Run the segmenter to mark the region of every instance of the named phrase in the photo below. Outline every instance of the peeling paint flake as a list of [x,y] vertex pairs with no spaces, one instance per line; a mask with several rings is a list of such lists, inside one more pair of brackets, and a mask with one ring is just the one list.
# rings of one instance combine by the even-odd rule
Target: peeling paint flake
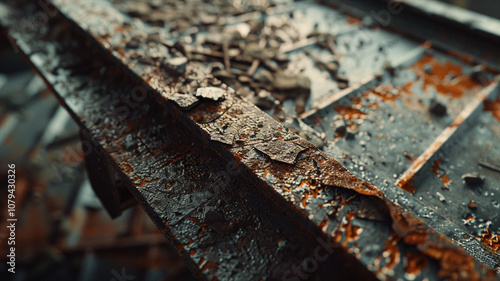
[[282,162],[288,164],[294,164],[297,157],[300,152],[301,152],[307,149],[292,142],[286,142],[282,140],[269,141],[271,142],[259,143],[255,145],[254,144],[254,148],[270,157],[272,160]]

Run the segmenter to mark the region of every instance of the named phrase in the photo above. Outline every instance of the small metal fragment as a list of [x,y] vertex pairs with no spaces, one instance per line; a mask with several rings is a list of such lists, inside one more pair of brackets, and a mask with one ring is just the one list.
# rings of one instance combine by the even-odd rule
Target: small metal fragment
[[438,198],[441,202],[445,202],[446,200],[446,199],[440,192],[436,192],[436,194],[438,197]]
[[471,209],[477,209],[477,205],[475,201],[473,200],[471,200],[468,204],[468,208]]
[[429,112],[437,116],[442,117],[446,115],[447,115],[447,108],[441,103],[433,99],[434,100],[431,100],[429,107]]
[[473,186],[482,184],[484,181],[484,177],[482,176],[480,176],[476,173],[468,173],[463,175],[462,174],[462,178],[468,186]]
[[196,96],[199,97],[206,99],[210,99],[215,101],[219,101],[225,99],[226,95],[226,90],[220,88],[214,87],[203,87],[205,88],[201,88],[197,89]]

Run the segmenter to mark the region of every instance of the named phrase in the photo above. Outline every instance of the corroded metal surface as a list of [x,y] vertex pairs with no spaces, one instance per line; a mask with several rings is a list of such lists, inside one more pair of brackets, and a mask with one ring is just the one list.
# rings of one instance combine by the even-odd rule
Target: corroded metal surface
[[[128,12],[134,19],[117,10],[107,2],[54,0],[54,4],[64,15],[54,16],[44,28],[24,32],[21,28],[26,21],[21,15],[29,15],[41,8],[26,4],[2,20],[12,38],[94,142],[93,150],[111,167],[120,173],[121,179],[170,241],[175,245],[191,267],[202,279],[275,280],[323,279],[330,277],[361,280],[397,278],[407,279],[494,280],[495,274],[445,237],[431,229],[420,220],[391,201],[395,199],[364,180],[362,175],[355,176],[329,155],[334,155],[327,149],[321,151],[263,112],[248,100],[241,97],[244,87],[234,90],[221,82],[204,63],[189,57],[195,53],[222,57],[224,69],[235,62],[229,58],[228,45],[220,51],[195,50],[162,42],[177,32],[189,32],[191,25],[174,21],[167,33],[151,27],[170,18],[162,16],[153,20],[149,13],[156,4],[132,6],[137,10]],[[304,97],[304,90],[313,85],[301,76],[271,69],[276,66],[262,58],[263,54],[253,53],[253,60],[238,59],[248,64],[250,74],[262,63],[273,72],[271,89],[294,93],[295,97]],[[382,81],[404,84],[404,76],[400,82],[390,80],[395,66],[406,66],[420,57],[425,49],[409,41],[416,51],[406,59],[386,64],[387,74],[379,75],[375,66],[365,76],[366,86]],[[353,119],[368,115],[357,108],[354,114],[342,103],[335,110],[351,123],[336,131],[336,138],[352,138],[359,124]],[[335,100],[322,101],[325,106],[300,105],[299,98],[293,108],[298,114],[307,109],[311,127],[320,126],[314,116],[324,113]],[[383,84],[371,92],[372,98],[394,101],[399,95]],[[352,79],[336,75],[333,80],[344,84]],[[347,92],[338,99],[350,99],[364,92],[357,91],[355,96]],[[204,15],[205,25],[213,21],[213,17]],[[324,65],[325,74],[333,71],[333,66]],[[464,105],[459,102],[449,102],[458,109]],[[485,233],[484,240],[495,238],[491,233]],[[300,81],[292,87],[286,86],[294,79]],[[238,16],[254,18],[255,12]],[[91,59],[80,57],[83,49]],[[310,63],[318,59],[310,55]],[[328,139],[332,131],[325,130]]]

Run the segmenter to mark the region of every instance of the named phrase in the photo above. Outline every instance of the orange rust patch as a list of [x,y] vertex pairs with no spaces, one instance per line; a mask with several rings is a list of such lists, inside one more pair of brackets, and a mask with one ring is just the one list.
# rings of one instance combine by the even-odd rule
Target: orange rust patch
[[363,21],[361,20],[363,19],[349,15],[344,15],[346,16],[346,20],[349,25],[354,25],[359,24]]
[[402,154],[405,156],[405,159],[410,162],[414,162],[416,159],[412,154],[405,151],[404,150]]
[[199,264],[199,266],[203,265],[205,262],[205,257],[201,257]]
[[401,91],[402,91],[408,94],[412,94],[411,88],[412,88],[415,82],[416,81],[410,81],[406,83],[406,84],[401,87]]
[[416,245],[424,243],[426,241],[428,234],[422,220],[413,217],[410,213],[397,209],[391,211],[391,216],[393,220],[392,228],[398,236],[403,238],[404,242],[411,245]]
[[355,217],[356,219],[356,214],[351,210],[346,214],[345,218],[347,222],[342,224],[339,229],[335,232],[334,238],[333,238],[335,243],[339,243],[341,242],[342,247],[347,247],[347,243],[357,240],[362,229],[361,227],[355,226],[353,225],[352,221]]
[[404,269],[406,273],[414,276],[418,276],[420,274],[421,270],[427,267],[428,263],[426,256],[419,252],[407,252],[406,254],[405,252],[406,264],[405,269]]
[[467,216],[469,217],[466,217],[465,221],[468,222],[472,222],[476,219],[472,216]]
[[317,197],[319,193],[319,189],[317,188],[312,188],[311,187],[310,192],[313,198],[317,198]]
[[392,270],[400,261],[400,256],[401,254],[397,245],[399,238],[391,233],[389,239],[386,240],[386,245],[383,247],[383,251],[382,255],[385,260],[385,266],[381,269],[382,273],[387,274],[389,270]]
[[492,113],[493,117],[499,122],[500,122],[500,99],[495,100],[497,101],[490,101],[486,100],[484,103],[484,110]]
[[438,159],[434,161],[432,166],[431,167],[432,171],[434,174],[439,176],[439,165],[443,162],[439,159]]
[[338,112],[338,114],[342,116],[343,118],[344,119],[349,121],[352,122],[357,119],[360,119],[368,115],[357,109],[352,108],[348,107],[342,107],[338,105],[334,105],[333,109]]
[[433,242],[428,242],[423,250],[424,253],[431,257],[440,261],[440,268],[438,272],[439,276],[448,280],[479,280],[479,275],[475,268],[474,258],[472,256],[466,255],[465,251],[461,249],[443,248],[443,246]]
[[302,179],[298,187],[299,188],[301,188],[305,186],[308,187],[313,187],[317,185],[317,182],[315,180],[307,179]]
[[392,85],[388,85],[390,86],[380,86],[369,92],[372,94],[378,97],[384,101],[389,101],[393,102],[398,98],[400,97],[400,91],[397,92],[397,94],[394,94],[389,91],[392,89]]
[[[448,61],[441,63],[434,57],[430,55],[427,55],[411,67],[420,77],[424,83],[423,87],[425,92],[431,86],[433,86],[439,94],[446,95],[451,95],[452,98],[460,98],[469,90],[479,86],[480,85],[472,80],[469,75],[463,74],[461,65]],[[424,70],[425,65],[432,65],[432,73],[426,73]]]
[[[207,261],[203,266],[201,269],[202,272],[207,270],[210,269],[215,269],[219,266],[218,265],[216,262],[212,261]],[[216,281],[217,279],[217,277],[213,277],[215,278]],[[213,278],[212,280],[214,280]]]
[[313,119],[313,121],[314,125],[318,126],[322,124],[320,123],[323,123],[324,119],[322,118],[318,115],[316,115]]
[[132,167],[129,163],[125,162],[122,162],[120,166],[121,166],[122,170],[127,174],[129,174],[133,172],[133,168]]
[[481,242],[485,245],[489,247],[494,251],[497,252],[499,249],[500,251],[500,236],[496,234],[491,233],[488,228],[485,228],[481,235]]
[[439,159],[438,159],[434,161],[432,167],[431,165],[432,172],[440,178],[446,189],[447,187],[448,189],[448,185],[451,181],[447,176],[446,174],[441,175],[439,171],[439,165],[443,162]]
[[444,175],[440,177],[444,185],[447,186],[447,184],[451,182],[451,180],[445,175]]
[[371,196],[376,196],[380,198],[384,197],[383,196],[382,192],[374,186],[371,184],[365,181],[364,180],[361,184],[361,187],[355,188],[356,191],[361,194]]
[[320,225],[318,225],[321,230],[323,230],[323,229],[327,224],[328,220],[329,219],[325,217],[319,224]]
[[137,187],[140,188],[147,184],[159,181],[160,180],[159,178],[157,179],[148,180],[148,177],[143,179],[138,178],[140,177],[135,177],[133,180],[133,182],[140,181],[138,180],[142,181],[138,184],[133,184]]
[[308,204],[307,201],[309,195],[306,191],[304,194],[304,196],[301,202],[302,206],[305,208],[307,205]]
[[414,174],[411,178],[407,179],[407,178],[402,180],[398,182],[397,186],[405,191],[406,191],[412,195],[417,191],[417,190],[413,183],[413,179],[417,176],[415,175]]
[[[341,106],[336,102],[332,109],[335,110],[342,119],[348,121],[346,126],[351,132],[355,132],[358,130],[358,126],[366,119],[370,116],[368,114],[363,112],[359,109],[363,107],[368,107],[371,111],[376,110],[380,107],[376,101],[369,102],[363,101],[371,95],[373,95],[383,99],[388,88],[387,87],[383,87],[378,90],[380,92],[368,91],[364,92],[361,96],[355,96],[350,98],[352,105],[345,105]],[[335,137],[336,139],[341,138],[345,136],[345,132],[337,132]],[[392,94],[389,93],[388,98],[390,95],[390,99],[394,98]]]

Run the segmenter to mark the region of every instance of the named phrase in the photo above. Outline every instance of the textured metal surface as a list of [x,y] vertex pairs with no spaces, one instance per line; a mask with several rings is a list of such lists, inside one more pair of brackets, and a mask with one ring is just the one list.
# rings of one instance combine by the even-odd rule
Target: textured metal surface
[[[331,55],[352,59],[341,60],[333,79],[331,66],[323,65],[323,84],[317,82],[320,76],[307,69],[318,63],[322,49],[313,46],[306,52],[289,51],[294,47],[285,48],[290,60],[288,68],[273,69],[277,66],[255,50],[252,59],[238,58],[248,65],[249,76],[258,75],[260,64],[271,71],[272,96],[276,99],[270,113],[287,125],[280,124],[253,105],[245,96],[245,87],[230,88],[220,82],[204,60],[200,61],[192,57],[195,53],[218,57],[223,61],[220,71],[235,63],[228,55],[229,47],[222,44],[222,51],[176,46],[177,40],[167,41],[178,32],[189,32],[190,24],[161,19],[162,24],[170,27],[154,29],[151,10],[169,12],[153,4],[131,13],[137,19],[132,19],[105,1],[53,1],[66,18],[54,16],[45,28],[26,31],[20,28],[26,20],[21,15],[30,15],[40,8],[27,4],[1,19],[9,34],[89,136],[99,157],[119,173],[122,180],[160,229],[202,279],[238,279],[247,280],[270,279],[293,280],[309,278],[321,280],[333,276],[350,280],[368,280],[376,278],[479,280],[496,278],[494,274],[443,235],[437,233],[394,202],[414,212],[420,205],[402,202],[398,200],[416,201],[383,184],[378,189],[364,179],[377,181],[364,175],[356,157],[364,157],[363,148],[370,133],[360,133],[369,116],[390,122],[409,110],[399,98],[407,94],[402,88],[421,74],[412,67],[423,60],[437,61],[431,70],[438,72],[440,61],[447,59],[432,51],[425,57],[426,48],[385,31],[366,29],[370,43],[360,47],[373,57],[355,57],[358,52],[349,50],[364,38],[346,35],[345,50],[328,47],[328,35],[324,38]],[[464,94],[464,98],[438,100],[448,106],[450,116],[436,123],[437,128],[426,132],[422,139],[431,143],[466,104],[476,99],[473,94]],[[337,149],[348,149],[353,137],[357,147],[348,151],[355,176],[330,156],[344,158]],[[308,3],[310,8],[336,16],[346,29],[359,20]],[[338,112],[346,124],[327,130],[320,128],[325,119],[333,121]],[[323,142],[323,152],[293,133],[296,125],[312,141]],[[320,85],[331,85],[334,92],[341,88],[348,88],[334,99],[314,88],[325,89]],[[407,102],[427,105],[432,97],[410,97]],[[426,149],[427,142],[412,148],[417,154]],[[268,19],[281,18],[279,5]],[[412,119],[421,118],[426,125],[430,117],[415,113]],[[492,87],[477,86],[485,95],[493,91]],[[294,117],[304,112],[306,126]],[[361,82],[368,91],[348,86]],[[294,97],[289,105],[288,98],[280,98],[284,93]],[[380,131],[388,137],[394,132],[388,129]],[[386,177],[387,171],[380,167],[380,177]],[[373,42],[379,38],[384,45],[393,42],[385,47]],[[286,8],[286,17],[297,16]],[[238,16],[254,18],[255,12]],[[302,62],[306,78],[299,74]],[[455,72],[455,79],[468,79]],[[355,73],[363,62],[362,73]],[[274,62],[284,59],[275,55]],[[388,151],[388,157],[398,157]],[[86,57],[78,56],[85,50]]]

